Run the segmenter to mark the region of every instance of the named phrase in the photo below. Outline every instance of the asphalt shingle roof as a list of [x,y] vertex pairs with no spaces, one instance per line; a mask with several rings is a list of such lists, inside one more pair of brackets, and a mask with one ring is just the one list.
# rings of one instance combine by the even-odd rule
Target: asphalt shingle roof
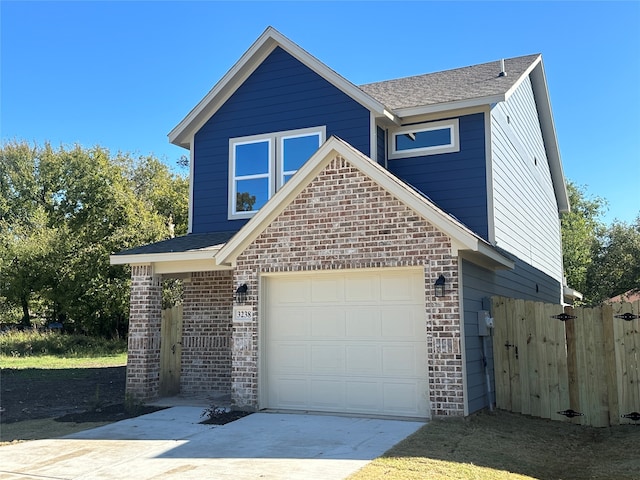
[[455,69],[362,85],[359,88],[375,99],[393,110],[397,109],[426,106],[502,94],[506,93],[518,80],[531,64],[538,58],[539,54],[505,59],[505,66],[506,76],[499,76],[501,69],[499,60],[492,62]]
[[224,232],[190,234],[126,250],[117,253],[114,255],[130,255],[185,252],[193,250],[199,250],[208,248],[225,243],[237,233],[237,231],[228,231]]

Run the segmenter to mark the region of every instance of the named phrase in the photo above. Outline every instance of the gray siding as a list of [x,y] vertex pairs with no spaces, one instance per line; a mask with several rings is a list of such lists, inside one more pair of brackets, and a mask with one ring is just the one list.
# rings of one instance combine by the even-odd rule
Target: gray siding
[[[492,171],[494,215],[494,239],[497,245],[557,280],[562,281],[562,258],[559,214],[530,79],[527,77],[508,100],[497,105],[491,110],[492,150]],[[562,295],[559,289],[555,301],[559,301]]]
[[[560,283],[546,274],[519,260],[514,259],[516,265],[513,271],[490,271],[464,260],[462,266],[463,315],[465,343],[465,359],[469,414],[488,406],[482,347],[482,337],[478,337],[478,327],[477,312],[483,309],[483,300],[495,295],[548,302],[558,302],[557,292],[560,288]],[[488,366],[491,380],[491,391],[495,391],[493,358],[492,337],[488,337],[486,341]],[[491,400],[495,403],[495,394]]]

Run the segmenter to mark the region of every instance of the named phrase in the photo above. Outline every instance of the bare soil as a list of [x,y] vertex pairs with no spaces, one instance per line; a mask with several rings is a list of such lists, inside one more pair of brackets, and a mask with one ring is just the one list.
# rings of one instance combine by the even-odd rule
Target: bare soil
[[[1,407],[0,424],[6,424],[38,419],[52,418],[59,422],[88,423],[117,421],[160,410],[164,407],[141,405],[135,405],[127,410],[125,404],[126,367],[119,367],[62,369],[3,369],[0,373],[0,403]],[[231,411],[208,416],[203,413],[203,423],[222,425],[238,419],[249,413],[241,411]]]
[[44,418],[57,418],[72,414],[78,415],[84,412],[94,413],[94,417],[86,416],[83,421],[112,421],[114,414],[113,405],[120,405],[123,412],[124,410],[126,367],[61,369],[52,370],[46,369],[3,369],[0,373],[0,402],[3,410],[0,419],[1,424]]

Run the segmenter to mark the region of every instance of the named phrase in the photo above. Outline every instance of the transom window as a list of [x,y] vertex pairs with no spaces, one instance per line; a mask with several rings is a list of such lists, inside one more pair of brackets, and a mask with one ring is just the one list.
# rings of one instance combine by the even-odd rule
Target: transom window
[[452,120],[440,121],[402,127],[392,132],[389,158],[402,158],[437,154],[455,152],[459,151],[459,123],[457,118]]
[[230,152],[229,219],[249,218],[267,202],[272,195],[282,187],[313,154],[325,140],[326,130],[324,126],[297,130],[230,139]]

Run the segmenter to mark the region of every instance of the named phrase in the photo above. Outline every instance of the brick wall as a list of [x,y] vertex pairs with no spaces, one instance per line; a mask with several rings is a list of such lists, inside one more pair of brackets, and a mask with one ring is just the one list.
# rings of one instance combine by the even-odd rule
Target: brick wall
[[[425,327],[427,331],[429,384],[432,415],[462,415],[464,411],[462,361],[460,346],[460,323],[457,258],[451,256],[451,240],[339,156],[331,162],[318,176],[238,258],[233,285],[248,283],[249,293],[247,304],[254,307],[254,321],[234,324],[232,335],[232,398],[237,405],[258,407],[258,305],[259,274],[265,272],[299,271],[414,266],[423,266],[425,273]],[[438,298],[433,297],[433,284],[441,273],[447,278],[447,297]]]
[[161,317],[162,286],[160,276],[154,275],[152,265],[133,265],[131,276],[130,309],[128,344],[128,355],[126,391],[141,400],[157,397],[159,386],[160,343]]
[[233,297],[232,271],[215,271],[213,272],[195,272],[191,274],[191,281],[184,284],[183,315],[181,394],[196,394],[211,393],[228,395],[230,391],[231,353],[230,354],[232,305]]

